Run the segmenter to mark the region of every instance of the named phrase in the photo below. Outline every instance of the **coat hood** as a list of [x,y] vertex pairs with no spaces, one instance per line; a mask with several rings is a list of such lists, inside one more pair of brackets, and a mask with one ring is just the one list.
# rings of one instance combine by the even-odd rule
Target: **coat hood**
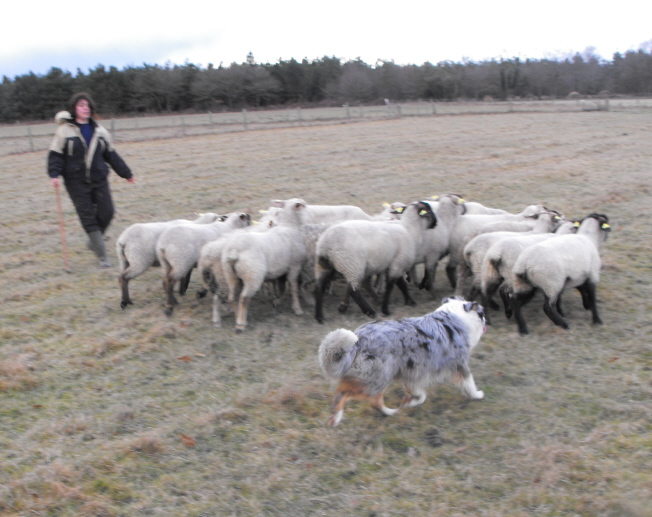
[[60,125],[71,121],[72,120],[72,116],[69,112],[64,110],[59,112],[55,115],[55,122]]

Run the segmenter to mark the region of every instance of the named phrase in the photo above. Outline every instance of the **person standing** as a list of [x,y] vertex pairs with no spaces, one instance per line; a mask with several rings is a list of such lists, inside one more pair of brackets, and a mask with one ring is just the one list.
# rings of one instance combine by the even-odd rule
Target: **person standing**
[[62,111],[56,114],[55,120],[58,124],[48,155],[47,170],[52,186],[57,188],[62,177],[67,191],[75,208],[82,226],[89,238],[89,246],[99,259],[101,267],[111,267],[103,237],[114,215],[114,207],[108,182],[109,166],[120,176],[124,178],[130,183],[136,183],[131,170],[115,150],[109,132],[93,118],[95,114],[95,105],[89,94],[81,92],[73,95],[68,104],[68,111]]

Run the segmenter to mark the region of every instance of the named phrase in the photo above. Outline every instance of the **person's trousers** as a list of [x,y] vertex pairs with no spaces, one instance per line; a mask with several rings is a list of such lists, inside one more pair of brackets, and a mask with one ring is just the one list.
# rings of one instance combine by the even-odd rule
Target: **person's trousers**
[[100,230],[103,234],[108,227],[114,215],[114,208],[109,185],[106,181],[100,184],[73,183],[71,184],[66,183],[66,188],[75,208],[82,226],[87,233]]

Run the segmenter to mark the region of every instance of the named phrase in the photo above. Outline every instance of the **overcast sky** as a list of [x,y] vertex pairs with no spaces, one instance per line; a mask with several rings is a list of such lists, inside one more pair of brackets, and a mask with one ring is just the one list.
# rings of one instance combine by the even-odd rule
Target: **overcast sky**
[[431,0],[384,2],[330,0],[323,2],[286,0],[249,2],[192,0],[153,3],[134,0],[70,3],[36,0],[11,3],[11,9],[5,11],[0,37],[0,76],[13,77],[31,72],[44,75],[53,66],[75,73],[79,67],[84,73],[100,64],[118,67],[190,62],[201,66],[242,63],[250,50],[258,63],[272,63],[293,58],[310,60],[332,55],[345,60],[359,58],[373,66],[377,60],[392,60],[398,64],[416,64],[499,58],[540,58],[565,56],[594,47],[594,53],[609,61],[615,52],[638,50],[644,43],[647,52],[652,51],[652,2],[648,0],[622,0],[607,2],[579,0],[549,0],[535,3],[518,0],[475,0],[440,2]]

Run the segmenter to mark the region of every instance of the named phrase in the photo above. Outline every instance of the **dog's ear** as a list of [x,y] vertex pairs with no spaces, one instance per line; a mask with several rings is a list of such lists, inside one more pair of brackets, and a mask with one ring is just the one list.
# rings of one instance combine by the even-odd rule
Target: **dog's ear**
[[477,302],[468,302],[464,304],[464,308],[466,312],[469,312],[473,310],[477,310],[478,304]]

